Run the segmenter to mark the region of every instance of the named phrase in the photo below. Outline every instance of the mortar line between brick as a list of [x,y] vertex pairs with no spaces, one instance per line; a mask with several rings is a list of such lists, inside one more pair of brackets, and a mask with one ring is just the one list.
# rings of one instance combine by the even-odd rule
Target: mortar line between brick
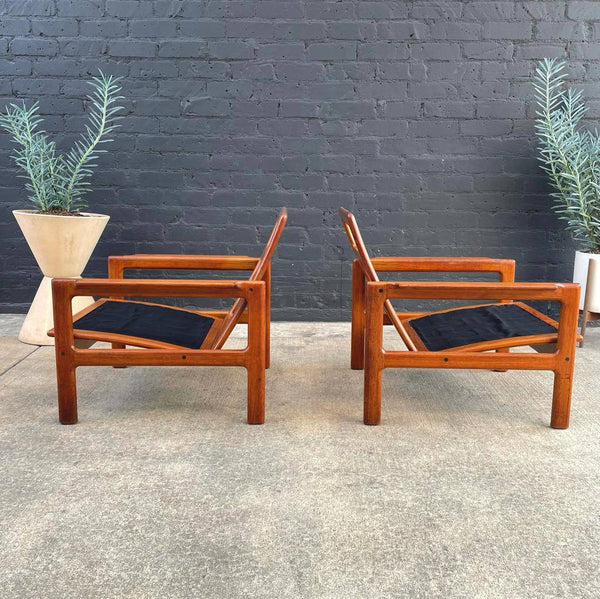
[[0,372],[0,377],[1,377],[8,372],[18,365],[38,350],[40,349],[40,346],[38,346],[22,358],[4,370]]

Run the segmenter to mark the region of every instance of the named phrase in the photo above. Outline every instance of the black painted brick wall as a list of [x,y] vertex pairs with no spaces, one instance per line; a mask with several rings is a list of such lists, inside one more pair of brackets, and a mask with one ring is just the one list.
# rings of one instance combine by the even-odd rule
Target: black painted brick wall
[[[557,56],[569,58],[571,78],[583,85],[593,119],[600,115],[600,1],[296,1],[0,0],[0,102],[39,99],[47,130],[57,135],[62,148],[72,140],[84,124],[86,79],[98,69],[124,77],[127,116],[110,152],[100,159],[89,207],[112,218],[86,274],[104,274],[106,255],[131,252],[258,253],[279,206],[288,205],[291,217],[275,262],[274,316],[286,319],[339,319],[348,317],[350,252],[335,211],[340,204],[356,211],[372,253],[406,255],[486,255],[518,258],[518,278],[534,280],[568,279],[571,266],[571,244],[549,207],[548,191],[536,160],[530,80],[536,59]],[[8,157],[10,146],[7,136],[0,136],[0,258],[1,282],[0,311],[25,311],[40,277],[10,211],[28,204]]]

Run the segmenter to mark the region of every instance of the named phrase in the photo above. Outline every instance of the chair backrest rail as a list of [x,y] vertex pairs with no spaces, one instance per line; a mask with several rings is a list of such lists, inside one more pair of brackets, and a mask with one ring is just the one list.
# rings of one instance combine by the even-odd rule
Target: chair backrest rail
[[[265,275],[287,221],[287,209],[283,207],[280,212],[270,236],[260,257],[249,278],[250,281],[257,281],[262,280]],[[238,322],[246,308],[247,302],[245,298],[238,298],[234,303],[230,311],[223,319],[221,326],[212,339],[210,343],[212,349],[221,349]]]
[[[377,282],[380,280],[372,263],[368,252],[364,243],[354,215],[349,211],[341,207],[339,211],[344,228],[364,274],[367,279],[372,282]],[[384,309],[392,323],[409,350],[413,351],[417,351],[416,347],[402,323],[395,310],[389,298],[384,304]]]

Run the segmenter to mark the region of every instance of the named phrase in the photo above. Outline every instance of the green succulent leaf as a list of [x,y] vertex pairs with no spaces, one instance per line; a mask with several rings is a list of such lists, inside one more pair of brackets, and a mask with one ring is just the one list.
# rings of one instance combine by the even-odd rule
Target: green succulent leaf
[[93,90],[88,97],[90,108],[89,123],[81,137],[65,155],[58,154],[55,142],[49,140],[47,134],[38,128],[43,121],[38,113],[39,107],[37,101],[29,108],[25,105],[10,104],[4,113],[0,113],[0,127],[10,134],[17,148],[11,158],[25,173],[19,176],[27,180],[25,187],[29,193],[29,200],[41,211],[57,210],[77,213],[88,206],[84,195],[89,189],[96,157],[105,150],[98,145],[111,140],[106,137],[118,127],[117,121],[121,118],[118,114],[122,107],[116,103],[123,98],[118,95],[121,89],[118,84],[121,78],[105,75],[101,72],[89,82]]
[[554,210],[566,223],[566,227],[583,249],[600,250],[600,140],[597,130],[591,131],[578,128],[586,112],[582,92],[564,86],[566,76],[565,63],[556,59],[544,59],[538,63],[533,83],[537,106],[535,128],[539,141],[541,167],[549,176],[553,189]]

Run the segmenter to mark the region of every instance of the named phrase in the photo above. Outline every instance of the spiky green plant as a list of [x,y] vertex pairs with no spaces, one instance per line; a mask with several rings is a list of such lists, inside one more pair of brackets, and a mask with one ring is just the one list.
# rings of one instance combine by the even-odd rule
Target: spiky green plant
[[597,130],[592,131],[581,128],[580,122],[586,112],[582,92],[565,86],[565,63],[556,59],[544,59],[538,63],[533,84],[538,107],[535,127],[540,143],[540,158],[543,170],[548,174],[553,188],[554,209],[572,234],[575,241],[585,250],[600,253],[600,138]]
[[118,85],[120,78],[105,75],[101,72],[89,82],[93,89],[88,97],[90,104],[89,124],[85,124],[85,131],[65,155],[58,153],[55,142],[48,139],[47,133],[39,128],[43,121],[38,112],[39,106],[37,101],[31,106],[12,104],[8,106],[4,114],[0,113],[0,127],[10,133],[17,147],[12,157],[15,163],[26,172],[19,177],[27,179],[25,186],[30,194],[29,198],[40,212],[60,212],[77,213],[88,206],[84,195],[90,188],[90,179],[99,154],[107,151],[99,146],[112,140],[106,137],[117,128],[118,112],[123,108],[116,103],[123,97],[118,95],[121,89]]

